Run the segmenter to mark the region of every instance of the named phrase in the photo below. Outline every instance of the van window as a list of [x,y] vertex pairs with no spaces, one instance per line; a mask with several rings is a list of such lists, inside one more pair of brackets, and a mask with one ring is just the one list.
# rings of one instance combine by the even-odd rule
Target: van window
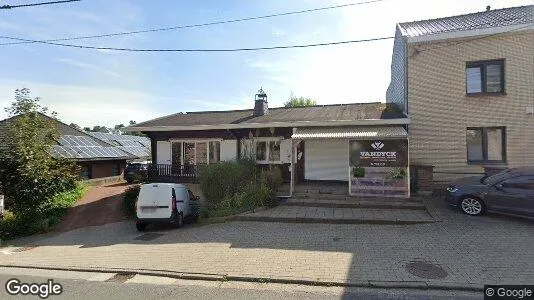
[[194,194],[188,189],[187,191],[189,195],[190,200],[196,200]]
[[175,200],[176,196],[176,193],[174,188],[172,188],[172,196]]

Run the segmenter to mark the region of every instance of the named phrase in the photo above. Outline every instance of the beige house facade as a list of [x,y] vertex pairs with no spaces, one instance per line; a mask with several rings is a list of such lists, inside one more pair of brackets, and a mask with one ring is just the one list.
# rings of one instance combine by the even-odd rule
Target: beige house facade
[[534,165],[534,5],[481,12],[439,19],[398,24],[394,44],[392,64],[392,78],[387,94],[387,102],[398,104],[411,119],[411,123],[408,127],[410,160],[412,165],[433,166],[434,181],[446,182],[456,178],[484,172],[486,168],[503,168]]

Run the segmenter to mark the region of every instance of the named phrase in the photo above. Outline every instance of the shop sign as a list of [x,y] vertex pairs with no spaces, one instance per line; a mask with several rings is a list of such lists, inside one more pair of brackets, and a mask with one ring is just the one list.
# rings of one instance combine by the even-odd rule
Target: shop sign
[[394,140],[354,140],[349,142],[349,156],[351,166],[368,167],[408,167],[408,143],[406,139],[396,139]]

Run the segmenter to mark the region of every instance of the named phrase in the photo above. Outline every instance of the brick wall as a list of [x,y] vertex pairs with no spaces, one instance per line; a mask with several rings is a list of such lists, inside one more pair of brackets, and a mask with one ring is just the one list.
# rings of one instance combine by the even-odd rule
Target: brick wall
[[[507,167],[534,165],[534,115],[526,115],[526,108],[534,106],[534,30],[489,37],[460,43],[455,41],[420,44],[410,44],[408,50],[408,90],[409,112],[413,123],[409,126],[410,142],[410,159],[413,164],[426,165],[435,165],[434,179],[441,181],[461,177],[461,173],[484,173],[483,165],[467,165],[466,127],[506,126],[506,137]],[[466,62],[487,60],[505,59],[505,95],[470,97],[466,96],[466,83],[465,74]]]
[[102,161],[80,162],[78,164],[80,167],[87,166],[91,169],[91,179],[102,178],[114,176],[113,171],[113,165],[119,165],[119,176],[122,176],[125,168],[126,162],[125,160],[110,160],[108,161]]

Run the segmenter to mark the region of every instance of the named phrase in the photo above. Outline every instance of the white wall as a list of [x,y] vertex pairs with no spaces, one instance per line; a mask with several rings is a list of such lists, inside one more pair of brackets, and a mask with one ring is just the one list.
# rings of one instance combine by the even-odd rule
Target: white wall
[[282,139],[280,145],[280,154],[281,162],[284,163],[291,163],[292,139]]
[[348,166],[349,162],[348,147],[348,140],[343,140],[334,139],[330,140],[305,140],[305,179],[310,180],[335,180],[348,181]]
[[157,153],[156,151],[157,164],[171,164],[171,143],[167,141],[157,141]]
[[220,148],[221,154],[220,152],[221,158],[220,156],[221,161],[226,161],[235,160],[237,157],[237,140],[224,140],[220,142]]

